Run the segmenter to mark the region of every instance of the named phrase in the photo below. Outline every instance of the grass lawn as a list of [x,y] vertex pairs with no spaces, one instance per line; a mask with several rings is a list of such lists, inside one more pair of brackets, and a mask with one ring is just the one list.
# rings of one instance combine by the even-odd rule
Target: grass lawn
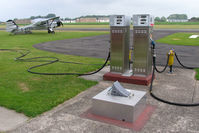
[[2,24],[0,24],[0,28],[5,28],[6,26]]
[[107,25],[65,25],[62,27],[59,28],[108,28],[111,26]]
[[[0,51],[0,105],[8,108],[16,110],[17,112],[21,112],[30,117],[34,117],[42,113],[51,109],[61,103],[75,96],[81,92],[92,86],[97,84],[97,82],[85,80],[76,76],[55,76],[37,75],[26,72],[29,67],[42,63],[34,62],[24,62],[14,61],[14,58],[21,54],[13,52]],[[32,47],[33,44],[41,43],[56,40],[60,40],[67,39],[84,37],[89,36],[94,36],[103,34],[107,34],[107,32],[56,32],[56,34],[47,34],[46,32],[38,31],[28,35],[10,35],[4,31],[0,31],[0,49],[7,48],[19,48],[25,48],[31,50],[31,54],[24,58],[27,58],[41,56],[54,56],[60,58],[60,60],[77,62],[88,63],[103,64],[104,60],[100,59],[67,55],[59,54],[38,50]],[[73,72],[84,73],[96,70],[100,66],[88,66],[84,65],[66,64],[56,63],[51,65],[35,69],[34,71],[47,72]]]
[[196,75],[196,79],[199,80],[199,69],[196,69],[197,74]]
[[[156,25],[155,24],[154,29],[199,29],[199,25]],[[109,25],[64,25],[64,28],[109,28]],[[132,24],[131,27],[132,28],[133,28]]]
[[[199,33],[175,33],[173,34],[172,34],[163,38],[162,38],[158,40],[156,40],[156,42],[169,44],[174,45],[181,45],[194,46],[198,46],[199,49],[199,38],[192,39],[188,38],[192,35],[199,35]],[[197,74],[196,75],[196,79],[199,80],[199,69],[196,69]]]
[[162,38],[158,40],[155,40],[160,43],[164,43],[174,45],[182,45],[195,46],[199,46],[199,38],[192,39],[188,38],[192,35],[199,35],[199,33],[176,33],[172,34],[163,38]]
[[77,22],[75,23],[64,23],[64,25],[109,25],[109,22]]
[[173,25],[169,24],[171,25],[154,25],[154,29],[199,29],[199,25]]
[[199,22],[155,22],[155,25],[199,25]]

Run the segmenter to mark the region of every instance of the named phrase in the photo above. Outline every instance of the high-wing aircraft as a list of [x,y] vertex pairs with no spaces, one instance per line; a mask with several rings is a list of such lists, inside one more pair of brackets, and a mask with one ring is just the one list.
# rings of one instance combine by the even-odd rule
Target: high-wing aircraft
[[37,19],[32,21],[32,24],[24,26],[19,27],[13,20],[8,20],[6,23],[6,31],[11,33],[14,34],[23,34],[23,33],[25,34],[32,33],[31,30],[47,30],[49,34],[50,33],[55,33],[55,31],[53,29],[62,25],[63,27],[63,23],[60,21],[60,17],[52,17],[54,18],[44,19]]

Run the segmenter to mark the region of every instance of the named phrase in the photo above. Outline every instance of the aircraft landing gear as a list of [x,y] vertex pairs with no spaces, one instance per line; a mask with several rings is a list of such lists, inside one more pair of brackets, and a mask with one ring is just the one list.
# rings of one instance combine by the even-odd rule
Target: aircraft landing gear
[[32,32],[30,31],[24,31],[25,34],[32,34]]
[[48,33],[50,34],[52,34],[50,33],[55,34],[55,31],[50,28],[48,28]]

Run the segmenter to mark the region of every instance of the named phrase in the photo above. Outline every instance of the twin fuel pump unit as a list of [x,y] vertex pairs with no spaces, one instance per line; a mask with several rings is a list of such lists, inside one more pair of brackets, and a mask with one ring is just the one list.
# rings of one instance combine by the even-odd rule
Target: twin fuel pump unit
[[117,81],[114,82],[112,87],[107,88],[92,98],[93,103],[91,109],[92,113],[101,116],[123,121],[130,122],[135,122],[136,120],[146,108],[146,92],[138,90],[132,90],[126,89],[121,86],[119,82],[123,82],[142,85],[149,85],[154,78],[152,70],[154,51],[152,43],[152,35],[154,20],[152,16],[148,14],[133,15],[133,44],[130,44],[131,34],[130,32],[131,18],[124,15],[114,15],[110,16],[110,40],[111,44],[110,49],[110,72],[104,74],[103,79],[106,80]]
[[152,78],[152,61],[151,42],[151,38],[153,30],[154,20],[153,16],[152,16],[148,14],[141,14],[137,15],[133,15],[133,46],[130,42],[131,37],[130,32],[131,18],[124,15],[114,15],[110,16],[110,40],[111,44],[110,49],[110,72],[105,74],[104,76],[104,80],[113,80],[113,81],[117,80],[123,82],[138,84],[144,85],[148,85],[150,82]]
[[[162,70],[158,70],[156,66],[156,62],[155,41],[153,41],[152,36],[154,22],[154,18],[148,14],[140,14],[136,15],[133,15],[133,38],[130,32],[131,19],[124,15],[114,15],[110,16],[110,41],[111,43],[109,55],[107,59],[110,58],[110,72],[103,75],[103,79],[106,80],[117,81],[114,82],[112,87],[109,87],[96,95],[92,99],[92,105],[91,112],[96,115],[123,121],[131,122],[135,122],[138,117],[142,114],[146,108],[146,91],[124,89],[119,82],[124,82],[133,84],[146,85],[150,85],[149,90],[149,94],[154,98],[159,101],[172,105],[181,106],[199,106],[199,103],[193,103],[189,104],[172,102],[161,98],[157,96],[153,93],[153,83],[155,72],[161,73],[165,71],[168,66],[170,66],[170,73],[172,73],[172,69],[174,54],[180,65],[186,68],[192,69],[194,68],[184,66],[180,61],[177,55],[173,50],[169,51],[166,64]],[[131,37],[133,40],[131,45],[130,43]]]
[[[153,89],[153,82],[155,75],[155,71],[159,73],[163,73],[169,65],[170,69],[169,73],[172,73],[172,68],[174,61],[174,56],[180,65],[181,66],[186,69],[194,69],[199,67],[193,67],[185,66],[179,59],[177,53],[173,49],[168,52],[167,56],[166,64],[161,71],[156,66],[156,58],[155,41],[153,41],[152,37],[154,22],[154,17],[149,14],[136,14],[138,15],[133,15],[132,19],[133,25],[133,38],[130,32],[131,18],[124,15],[114,15],[110,16],[110,40],[111,44],[110,49],[110,72],[104,74],[103,78],[104,80],[117,81],[135,84],[142,85],[150,85],[149,90],[150,95],[157,100],[169,104],[179,106],[199,106],[199,103],[193,103],[189,104],[183,103],[177,103],[168,101],[156,96],[153,92],[152,87]],[[133,40],[130,45],[130,41],[131,37]]]

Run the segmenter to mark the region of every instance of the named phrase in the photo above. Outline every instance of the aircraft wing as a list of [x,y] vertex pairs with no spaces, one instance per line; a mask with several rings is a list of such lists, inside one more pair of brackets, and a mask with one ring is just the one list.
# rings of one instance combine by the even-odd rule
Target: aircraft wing
[[43,25],[47,24],[50,20],[54,21],[55,19],[59,19],[61,17],[52,17],[54,18],[44,19],[42,20],[37,22],[36,25]]
[[57,17],[55,17],[47,19],[47,21],[50,20],[54,20],[60,18],[59,16]]

